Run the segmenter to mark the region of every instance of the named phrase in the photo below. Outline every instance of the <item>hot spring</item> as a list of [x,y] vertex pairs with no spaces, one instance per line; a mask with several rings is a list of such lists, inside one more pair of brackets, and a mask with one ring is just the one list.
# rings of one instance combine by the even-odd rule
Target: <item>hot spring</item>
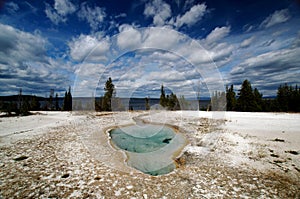
[[144,124],[139,125],[132,125],[113,129],[109,132],[111,139],[112,144],[116,147],[126,152],[128,158],[126,163],[130,166],[147,174],[154,175],[161,175],[169,173],[176,168],[173,158],[180,153],[181,149],[186,145],[187,141],[184,136],[180,133],[175,132],[175,129],[164,125]]

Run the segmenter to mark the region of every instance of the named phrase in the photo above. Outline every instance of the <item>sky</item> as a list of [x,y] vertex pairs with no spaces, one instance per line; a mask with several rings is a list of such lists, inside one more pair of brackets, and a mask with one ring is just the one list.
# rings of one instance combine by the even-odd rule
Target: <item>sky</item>
[[23,94],[49,96],[51,88],[62,97],[70,85],[74,96],[103,96],[105,80],[111,77],[116,88],[116,96],[121,97],[148,97],[158,98],[160,94],[160,85],[164,85],[167,91],[188,98],[195,98],[199,93],[203,97],[208,97],[215,91],[224,91],[226,86],[233,84],[237,93],[241,84],[246,78],[265,96],[275,96],[280,84],[300,85],[300,2],[295,0],[225,0],[221,1],[215,0],[200,1],[194,0],[134,0],[110,1],[98,0],[84,1],[80,0],[18,1],[2,1],[0,7],[0,95],[16,95],[22,87]]

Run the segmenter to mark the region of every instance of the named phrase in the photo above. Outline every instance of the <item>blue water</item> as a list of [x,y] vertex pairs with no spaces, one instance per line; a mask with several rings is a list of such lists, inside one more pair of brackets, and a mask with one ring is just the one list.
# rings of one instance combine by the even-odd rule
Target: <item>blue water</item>
[[124,150],[132,152],[141,153],[145,153],[155,151],[170,143],[169,142],[173,139],[175,135],[172,129],[168,127],[166,127],[155,125],[145,125],[141,126],[133,125],[134,126],[129,126],[112,130],[110,134],[113,142],[116,146]]
[[161,125],[144,124],[142,125],[133,125],[114,129],[110,131],[110,134],[113,145],[125,151],[128,157],[127,161],[128,165],[143,172],[147,174],[154,175],[161,175],[166,174],[174,170],[176,167],[173,160],[173,156],[175,152],[177,152],[185,145],[186,141],[184,137],[180,133],[175,133],[173,129],[169,127]]

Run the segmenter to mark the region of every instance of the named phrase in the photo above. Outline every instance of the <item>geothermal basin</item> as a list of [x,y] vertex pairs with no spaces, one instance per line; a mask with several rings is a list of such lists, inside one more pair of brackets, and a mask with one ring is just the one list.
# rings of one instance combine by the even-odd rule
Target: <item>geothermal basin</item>
[[111,130],[109,132],[111,138],[111,142],[113,146],[124,151],[127,156],[127,164],[132,167],[143,172],[144,173],[155,176],[169,173],[175,169],[176,167],[174,159],[179,156],[181,151],[186,145],[187,141],[183,134],[179,133],[177,129],[166,125],[146,124],[132,125],[123,127],[119,127]]

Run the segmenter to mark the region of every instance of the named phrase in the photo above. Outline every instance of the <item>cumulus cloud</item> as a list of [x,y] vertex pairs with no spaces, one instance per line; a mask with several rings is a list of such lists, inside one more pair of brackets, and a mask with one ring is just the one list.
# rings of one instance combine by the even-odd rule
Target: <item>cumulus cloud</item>
[[207,36],[205,40],[205,44],[209,45],[212,44],[216,43],[225,37],[230,33],[230,27],[225,27],[225,26],[223,27],[217,27],[213,30]]
[[45,61],[46,47],[47,41],[38,34],[32,34],[24,32],[7,25],[0,24],[0,55],[1,63],[6,64],[17,67],[22,65],[23,62],[27,60],[36,61]]
[[153,0],[155,1],[151,1],[145,5],[144,14],[147,17],[153,17],[153,24],[157,26],[162,26],[166,24],[168,19],[171,17],[171,9],[170,5],[166,3],[162,0]]
[[141,33],[133,27],[129,25],[123,25],[119,27],[119,32],[120,32],[117,36],[117,43],[120,49],[124,50],[125,49],[131,49],[138,48],[141,44]]
[[62,16],[66,16],[66,15],[74,13],[76,11],[76,7],[71,1],[65,0],[55,0],[55,2],[54,7],[58,14]]
[[19,30],[7,25],[0,24],[0,61],[1,75],[0,84],[5,86],[0,89],[0,93],[8,95],[16,93],[20,87],[24,89],[22,90],[28,94],[39,94],[42,92],[48,92],[50,88],[59,89],[64,85],[69,84],[69,80],[66,74],[72,70],[68,63],[62,63],[47,56],[47,51],[48,41],[36,32],[37,33],[30,33]]
[[101,34],[89,35],[85,35],[81,34],[78,38],[73,38],[71,42],[68,43],[70,50],[70,54],[73,60],[78,61],[97,61],[106,60],[105,54],[109,49],[110,45],[109,40],[109,38],[103,38]]
[[290,18],[289,10],[288,9],[284,9],[282,10],[278,10],[276,11],[272,14],[267,17],[260,25],[261,28],[268,28],[277,24],[283,23],[289,20]]
[[71,1],[65,0],[55,0],[54,4],[54,8],[52,8],[47,2],[45,11],[46,15],[53,23],[57,25],[62,22],[64,22],[63,23],[67,21],[67,15],[71,14],[75,12],[77,8],[76,7]]
[[207,6],[206,6],[204,2],[203,4],[199,4],[195,5],[188,11],[183,15],[181,16],[177,16],[176,21],[174,22],[176,27],[179,28],[184,25],[191,26],[195,24],[197,22],[201,20],[204,15],[205,15]]
[[93,31],[95,31],[100,28],[102,23],[104,20],[106,16],[105,9],[100,7],[96,6],[92,8],[87,5],[86,3],[83,3],[82,2],[80,12],[79,10],[78,15],[79,19],[84,20],[88,22]]
[[145,47],[152,48],[157,48],[158,46],[162,49],[168,50],[172,50],[176,49],[176,45],[177,46],[182,42],[183,36],[177,32],[170,29],[163,29],[165,28],[159,29],[155,29],[149,28],[151,29],[148,29],[144,32],[143,37],[144,38],[142,46]]

